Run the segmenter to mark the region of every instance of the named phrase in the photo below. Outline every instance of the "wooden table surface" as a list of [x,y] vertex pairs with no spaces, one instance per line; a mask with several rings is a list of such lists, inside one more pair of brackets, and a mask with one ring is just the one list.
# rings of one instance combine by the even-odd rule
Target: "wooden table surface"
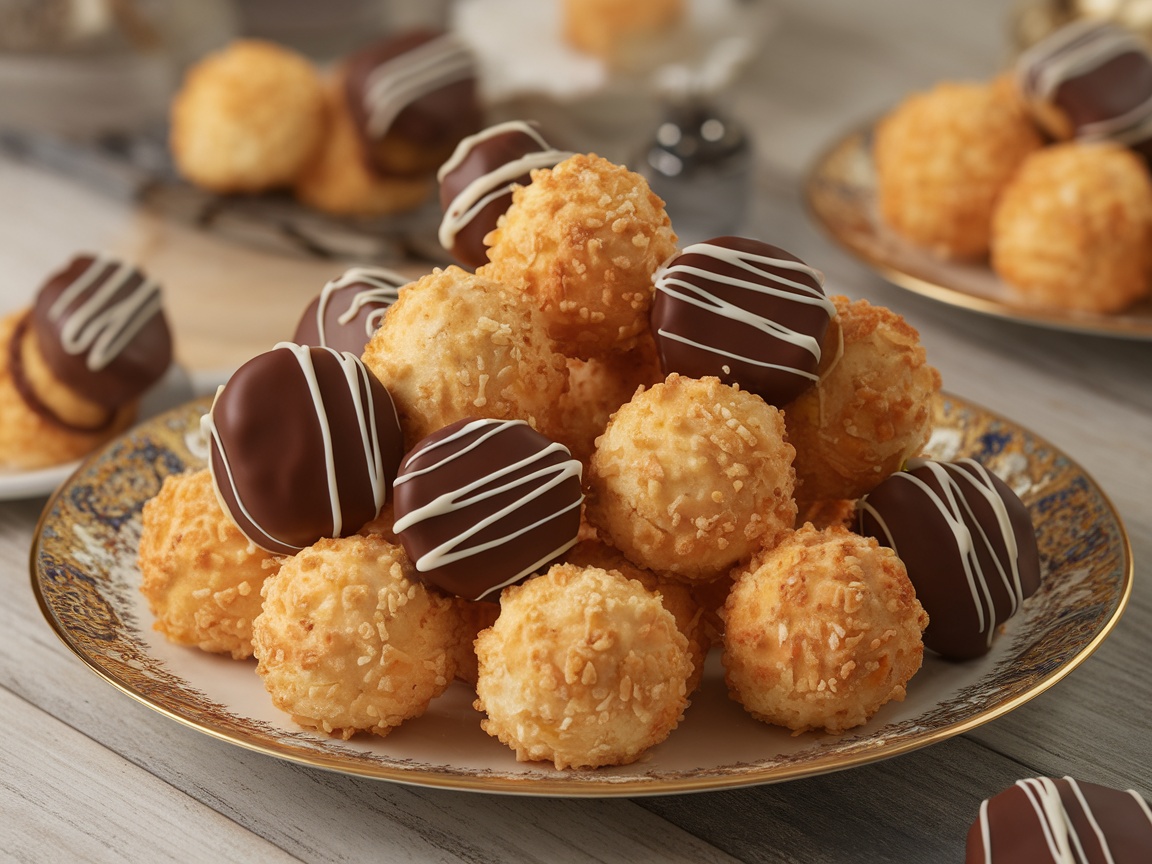
[[[240,749],[182,726],[136,703],[100,680],[61,644],[40,615],[29,584],[27,555],[43,500],[0,502],[0,790],[0,859],[18,861],[434,861],[953,862],[963,860],[964,839],[981,800],[1026,776],[1065,775],[1152,795],[1152,739],[1148,713],[1152,700],[1152,595],[1143,566],[1152,553],[1152,343],[1061,333],[958,311],[890,286],[836,249],[812,226],[803,209],[799,180],[821,146],[909,92],[944,78],[987,77],[1005,60],[1011,6],[1003,2],[924,3],[919,0],[779,0],[777,29],[733,97],[732,107],[754,132],[757,156],[753,209],[745,232],[780,245],[827,272],[829,289],[892,307],[918,328],[947,388],[1039,432],[1081,464],[1108,493],[1126,524],[1136,561],[1135,585],[1127,613],[1097,652],[1057,686],[1000,719],[931,747],[869,766],[781,784],[680,796],[597,800],[500,797],[404,786],[311,769]],[[184,365],[209,377],[285,334],[307,300],[332,273],[332,263],[280,259],[164,222],[69,179],[0,159],[0,312],[27,302],[41,278],[77,249],[106,248],[133,256],[166,283]]]

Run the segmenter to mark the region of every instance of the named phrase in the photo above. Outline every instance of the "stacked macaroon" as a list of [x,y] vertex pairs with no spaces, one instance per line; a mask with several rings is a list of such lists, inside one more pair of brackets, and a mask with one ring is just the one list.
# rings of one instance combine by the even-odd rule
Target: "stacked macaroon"
[[949,259],[987,258],[1017,301],[1030,306],[1101,313],[1120,312],[1152,293],[1152,186],[1147,160],[1152,153],[1152,54],[1137,35],[1112,22],[1084,19],[1059,29],[1020,55],[1013,70],[985,83],[944,83],[904,100],[877,125],[874,146],[879,211],[886,224],[907,239]]
[[[139,565],[158,627],[175,641],[257,659],[257,670],[276,704],[305,726],[346,737],[365,730],[381,735],[422,712],[455,676],[475,687],[481,726],[524,759],[578,769],[627,763],[666,738],[679,725],[714,643],[722,651],[730,693],[757,718],[792,729],[839,732],[865,722],[889,700],[899,700],[921,664],[929,613],[917,598],[916,573],[898,556],[903,537],[877,539],[848,529],[858,501],[881,491],[927,443],[940,382],[912,328],[889,310],[824,294],[822,275],[786,251],[750,238],[722,237],[680,249],[664,207],[639,175],[593,154],[556,154],[530,126],[505,127],[467,140],[442,173],[473,202],[445,215],[481,219],[484,264],[472,270],[450,265],[403,285],[395,273],[357,271],[333,282],[305,315],[295,338],[243,366],[221,390],[204,424],[213,448],[209,470],[173,477],[146,507]],[[962,579],[976,568],[1030,570],[1016,553],[1027,544],[966,523],[970,512],[1024,506],[1000,485],[946,492],[941,519],[929,527],[941,560],[955,559]],[[925,507],[896,497],[872,507],[890,524]],[[201,506],[192,514],[179,510],[183,486],[197,487]],[[549,162],[517,184],[526,154]],[[342,353],[327,346],[338,331],[354,340]],[[965,539],[982,531],[986,542],[978,551]]]
[[322,72],[311,60],[283,46],[260,40],[239,40],[197,62],[189,71],[171,106],[171,152],[179,173],[190,182],[217,193],[228,194],[289,190],[304,204],[335,215],[376,216],[412,209],[428,199],[434,188],[434,173],[460,140],[482,126],[474,60],[465,47],[450,34],[423,30],[397,33],[372,42]]
[[141,396],[164,375],[173,360],[172,339],[163,309],[161,286],[133,265],[107,255],[80,254],[46,279],[31,307],[0,317],[0,471],[25,471],[72,462],[123,431],[134,422]]

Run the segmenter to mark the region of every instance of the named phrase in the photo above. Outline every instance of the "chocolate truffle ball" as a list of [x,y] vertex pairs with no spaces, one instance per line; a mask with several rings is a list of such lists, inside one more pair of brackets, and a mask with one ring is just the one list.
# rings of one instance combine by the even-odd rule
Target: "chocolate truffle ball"
[[530,171],[539,168],[550,168],[572,154],[554,148],[544,139],[534,124],[521,121],[509,121],[491,127],[461,141],[450,158],[439,168],[440,202],[444,214],[439,231],[439,240],[444,249],[452,253],[459,262],[475,268],[488,263],[487,247],[483,240],[510,206],[514,185],[526,185],[531,182]]
[[1013,786],[982,803],[978,817],[970,828],[966,848],[965,864],[1032,864],[1036,862],[1076,861],[1080,864],[1135,864],[1152,860],[1152,809],[1134,789],[1124,791],[1067,777],[1060,779],[1042,777],[1019,780]]
[[1027,508],[1007,485],[974,459],[963,459],[950,463],[917,458],[908,461],[906,469],[890,476],[859,502],[859,530],[893,549],[905,565],[918,597],[931,619],[924,633],[924,646],[950,659],[961,660],[981,656],[989,651],[996,628],[1020,610],[1022,602],[1039,588],[1041,577],[1036,537]]
[[160,286],[131,265],[101,254],[76,256],[66,267],[49,278],[40,291],[32,311],[31,323],[41,355],[54,377],[67,387],[109,410],[135,399],[162,377],[172,360],[171,334],[162,309]]
[[1018,85],[1026,103],[1038,122],[1057,138],[1092,140],[1110,139],[1132,145],[1152,137],[1152,54],[1136,34],[1115,23],[1085,18],[1062,27],[1031,47],[1019,57],[1016,67]]
[[201,422],[212,452],[209,462],[217,495],[237,526],[254,544],[274,553],[292,555],[321,538],[349,536],[377,515],[386,501],[403,452],[402,434],[390,394],[357,357],[327,348],[282,343],[242,365],[218,393],[210,411]]
[[481,127],[482,117],[477,94],[475,60],[461,41],[450,35],[419,29],[380,39],[348,57],[344,70],[345,91],[353,121],[362,139],[367,166],[383,175],[408,176],[431,173],[449,156],[458,142]]
[[823,293],[821,274],[789,253],[761,241],[736,237],[722,237],[688,246],[656,272],[651,322],[665,374],[674,372],[693,378],[713,376],[761,396],[767,403],[780,407],[792,400],[816,381],[822,340],[836,309]]
[[340,277],[327,283],[319,295],[308,306],[298,324],[293,341],[304,345],[328,347],[340,352],[347,351],[359,357],[389,308],[397,300],[399,289],[411,280],[388,269],[376,267],[356,267],[348,270]]
[[424,582],[471,601],[485,598],[529,575],[575,544],[580,524],[582,465],[561,445],[550,440],[519,420],[465,419],[445,427],[422,440],[403,460],[395,484],[394,529]]

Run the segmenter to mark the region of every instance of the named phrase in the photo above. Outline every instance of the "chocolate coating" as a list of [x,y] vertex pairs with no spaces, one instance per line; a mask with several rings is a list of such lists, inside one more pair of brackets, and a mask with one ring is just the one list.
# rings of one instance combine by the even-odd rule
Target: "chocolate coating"
[[392,400],[386,389],[357,358],[324,348],[282,343],[242,365],[219,391],[211,409],[202,422],[211,449],[210,466],[219,499],[242,532],[258,546],[278,554],[294,554],[322,537],[349,536],[377,516],[386,499],[403,453],[402,436]]
[[665,375],[674,372],[693,378],[713,376],[759,395],[771,405],[782,407],[816,382],[822,341],[836,309],[823,292],[821,275],[794,256],[762,241],[737,237],[722,237],[689,246],[657,271],[651,321]]
[[172,338],[162,309],[160,287],[131,265],[108,256],[78,255],[66,267],[51,276],[40,290],[32,310],[30,326],[35,333],[40,353],[55,378],[73,391],[111,411],[135,399],[163,376],[172,361]]
[[369,168],[385,176],[422,172],[410,171],[387,157],[378,145],[393,139],[401,139],[421,151],[444,152],[435,159],[434,169],[462,138],[478,129],[483,121],[479,103],[474,60],[463,45],[453,37],[432,31],[418,30],[390,36],[372,43],[349,57],[345,65],[345,92],[352,119],[365,145],[364,150]]
[[1039,778],[1020,780],[1013,786],[984,802],[968,834],[965,864],[1036,864],[1040,862],[1074,861],[1078,864],[1136,864],[1152,861],[1152,814],[1139,794],[1132,790],[1123,791],[1066,777],[1061,779]]
[[327,283],[319,294],[307,307],[297,326],[293,341],[304,345],[328,347],[338,351],[347,351],[359,357],[382,320],[387,310],[397,299],[399,289],[411,280],[386,268],[366,267],[349,269],[340,277]]
[[892,548],[904,563],[917,595],[931,619],[923,637],[925,646],[949,659],[961,660],[981,656],[989,651],[996,628],[1017,612],[1022,602],[1039,588],[1041,577],[1036,536],[1027,508],[1016,494],[1000,479],[971,458],[949,463],[913,458],[905,470],[890,476],[859,502],[859,531]]
[[1105,21],[1083,19],[1059,29],[1021,55],[1017,64],[1017,74],[1023,96],[1042,124],[1051,127],[1050,114],[1053,110],[1067,128],[1049,129],[1056,134],[1091,140],[1110,139],[1133,145],[1147,140],[1152,130],[1152,56],[1138,36],[1119,25]]
[[580,522],[581,466],[562,445],[551,441],[520,420],[467,419],[451,424],[421,440],[402,461],[395,485],[394,529],[424,582],[471,601],[485,598],[533,573],[576,543]]
[[553,166],[567,157],[569,153],[551,147],[532,124],[512,121],[495,126],[462,140],[438,174],[440,203],[444,215],[439,234],[441,245],[463,264],[475,268],[488,263],[487,246],[482,242],[511,204],[513,186],[531,183],[530,170]]

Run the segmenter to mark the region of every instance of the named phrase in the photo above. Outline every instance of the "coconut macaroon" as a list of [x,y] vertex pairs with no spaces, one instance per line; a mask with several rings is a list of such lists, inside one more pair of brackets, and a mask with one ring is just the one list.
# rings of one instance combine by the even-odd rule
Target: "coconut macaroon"
[[598,441],[591,462],[589,520],[635,564],[689,581],[709,581],[754,552],[780,532],[792,527],[795,518],[793,448],[785,439],[784,415],[759,397],[709,377],[694,379],[671,373],[665,381],[637,394],[617,411]]
[[941,385],[939,373],[929,364],[917,331],[895,312],[883,307],[838,296],[832,298],[839,313],[831,337],[843,345],[820,375],[817,384],[784,408],[788,439],[795,448],[796,497],[803,502],[858,499],[899,468],[906,459],[919,453],[930,435],[934,414],[934,404]]
[[497,281],[527,293],[545,314],[548,333],[563,354],[581,359],[633,347],[646,328],[654,290],[651,277],[659,265],[675,252],[676,239],[662,200],[652,192],[643,176],[593,154],[575,154],[551,168],[531,171],[532,183],[514,190],[512,204],[486,239],[490,263],[480,269]]
[[557,769],[629,764],[666,737],[677,726],[688,703],[686,682],[691,670],[687,641],[657,595],[636,581],[600,568],[556,564],[546,573],[503,591],[499,618],[475,639],[479,666],[476,709],[486,713],[481,727],[515,751],[518,761],[552,761]]
[[835,734],[865,723],[885,703],[904,699],[906,684],[920,668],[923,656],[922,633],[928,622],[901,561],[888,549],[839,527],[819,531],[807,524],[755,559],[739,577],[726,601],[723,661],[730,693],[755,718],[800,732],[819,728]]
[[612,414],[633,396],[638,388],[651,386],[663,380],[654,341],[647,334],[641,334],[639,345],[628,352],[616,352],[586,361],[570,358],[567,363],[569,371],[569,388],[557,404],[561,422],[557,433],[575,457],[587,466],[594,450],[596,438],[603,433]]
[[396,405],[409,447],[432,432],[463,418],[521,419],[546,435],[552,435],[557,404],[569,381],[564,357],[556,352],[545,334],[541,314],[529,301],[484,277],[451,265],[445,270],[438,269],[405,287],[365,349],[363,360],[390,392]]
[[494,624],[500,612],[500,603],[486,600],[475,601],[457,597],[453,599],[457,607],[460,624],[457,643],[455,648],[456,678],[474,688],[478,677],[478,661],[475,648],[475,640],[478,634]]
[[229,654],[237,660],[253,655],[253,620],[261,613],[261,588],[266,579],[279,568],[281,559],[257,547],[243,535],[219,505],[208,469],[167,476],[158,494],[144,504],[138,562],[141,573],[141,591],[155,617],[154,628],[176,644],[194,646],[209,652]]
[[659,596],[664,607],[673,614],[677,625],[688,641],[689,657],[692,663],[692,669],[686,684],[689,696],[697,689],[702,679],[704,662],[711,644],[705,621],[704,611],[688,585],[665,578],[649,570],[638,567],[616,549],[596,539],[587,539],[579,542],[564,554],[563,563],[584,567],[595,567],[618,572],[627,578],[637,581]]
[[883,221],[904,237],[945,257],[981,257],[989,250],[993,209],[1002,191],[1024,158],[1041,147],[1043,140],[1019,100],[1010,78],[1004,75],[988,83],[941,83],[929,91],[910,96],[877,124],[873,146],[879,208]]
[[301,725],[346,739],[363,730],[383,737],[404,721],[423,714],[431,700],[445,690],[454,676],[454,648],[458,634],[457,610],[451,600],[423,587],[403,550],[376,535],[324,539],[289,559],[263,586],[263,611],[254,622],[254,641],[258,672],[275,705]]
[[1048,147],[1028,157],[1002,195],[993,223],[991,264],[1016,297],[1030,305],[1097,312],[1117,312],[1149,294],[1152,285],[1152,184],[1146,166],[1136,154],[1119,144],[1071,142]]
[[306,205],[331,214],[368,217],[385,215],[416,208],[432,194],[432,182],[426,177],[408,178],[382,175],[370,170],[363,156],[360,138],[344,97],[344,84],[341,75],[334,75],[323,87],[328,130],[323,140],[295,178],[293,190],[296,198]]
[[325,133],[325,108],[320,76],[308,58],[268,41],[241,39],[206,57],[190,68],[171,106],[171,149],[178,171],[192,183],[220,193],[250,193],[290,185],[318,147]]
[[[35,336],[29,331],[19,345],[12,344],[29,310],[20,310],[0,318],[0,470],[11,469],[25,471],[66,463],[79,458],[124,431],[136,417],[136,402],[124,405],[104,424],[99,419],[107,416],[107,411],[56,381],[38,355],[33,344]],[[64,426],[32,407],[22,393],[11,365],[13,350],[18,351],[24,377],[34,387],[41,401],[49,405],[56,415],[77,425],[73,427]],[[91,431],[83,431],[82,426],[96,427]]]

